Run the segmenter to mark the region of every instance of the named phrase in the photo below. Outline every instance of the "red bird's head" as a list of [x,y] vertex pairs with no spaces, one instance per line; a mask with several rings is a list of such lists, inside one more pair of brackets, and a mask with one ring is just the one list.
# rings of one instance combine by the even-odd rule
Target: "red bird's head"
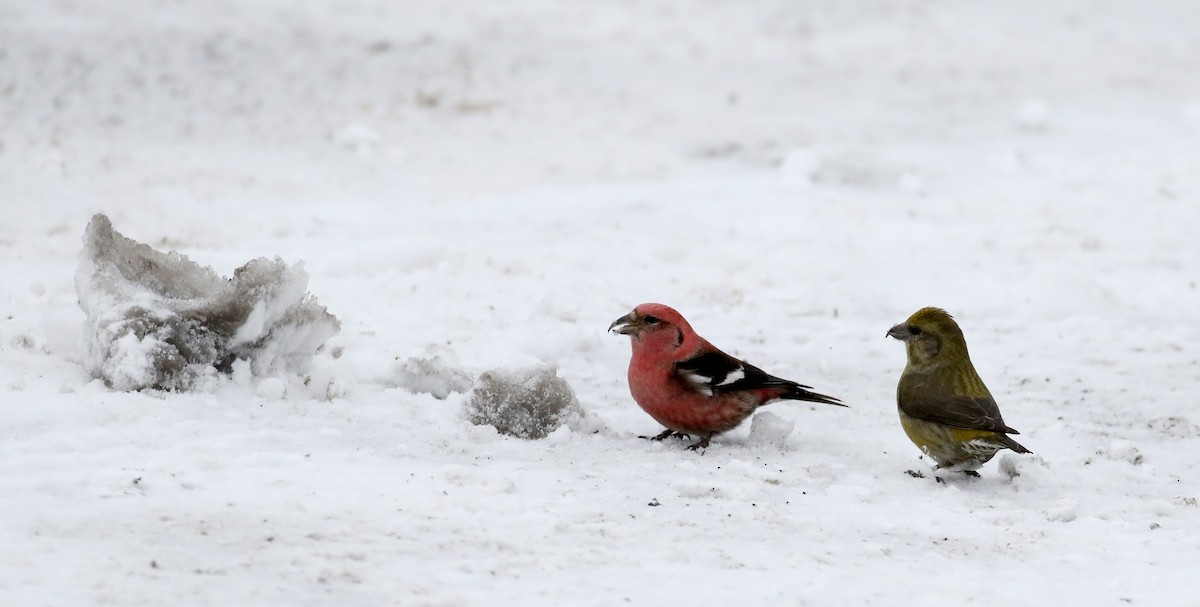
[[655,303],[646,303],[637,306],[628,314],[616,320],[610,325],[609,330],[632,337],[635,347],[639,345],[672,350],[681,346],[687,337],[695,335],[691,327],[680,313],[666,305]]

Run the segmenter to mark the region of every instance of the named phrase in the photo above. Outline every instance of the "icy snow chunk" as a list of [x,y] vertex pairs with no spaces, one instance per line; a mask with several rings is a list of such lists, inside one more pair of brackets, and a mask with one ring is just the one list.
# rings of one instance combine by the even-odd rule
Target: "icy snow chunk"
[[1136,466],[1144,463],[1144,456],[1134,444],[1128,441],[1122,440],[1115,440],[1106,448],[1097,449],[1096,454],[1114,461],[1124,462]]
[[1200,103],[1188,103],[1184,105],[1183,112],[1183,118],[1185,123],[1195,132],[1200,133]]
[[780,162],[780,171],[785,178],[799,183],[810,184],[818,177],[823,164],[823,159],[813,150],[806,148],[796,148],[789,151]]
[[338,131],[333,138],[335,142],[345,148],[352,150],[361,156],[369,156],[373,154],[382,140],[379,133],[360,123],[351,123]]
[[673,486],[679,496],[683,498],[704,499],[708,498],[723,499],[730,497],[730,493],[723,484],[712,482],[688,481],[682,481],[674,484]]
[[1036,454],[1018,454],[1010,452],[1005,452],[999,456],[998,470],[1002,481],[1011,483],[1016,490],[1030,490],[1045,486],[1052,486],[1058,482],[1052,472],[1048,463],[1040,456]]
[[1149,429],[1167,436],[1178,438],[1192,438],[1200,435],[1200,427],[1183,417],[1169,416],[1171,417],[1152,418],[1146,424]]
[[1045,103],[1037,100],[1030,100],[1020,105],[1016,112],[1015,116],[1018,127],[1023,130],[1031,132],[1041,132],[1047,129],[1049,122],[1049,109]]
[[472,386],[471,377],[464,371],[444,361],[438,355],[431,358],[410,358],[398,363],[395,369],[395,386],[404,388],[415,393],[428,393],[439,399],[446,399],[450,393],[464,393]]
[[287,387],[285,382],[281,379],[277,377],[267,378],[260,382],[255,391],[258,397],[270,400],[281,400],[285,398],[287,393]]
[[127,238],[115,231],[107,217],[98,213],[87,226],[75,280],[77,294],[88,323],[88,348],[86,364],[90,372],[116,390],[160,389],[185,391],[219,372],[230,373],[236,360],[248,359],[252,373],[262,376],[282,371],[306,373],[316,350],[340,329],[340,322],[306,292],[308,276],[300,264],[289,266],[280,259],[256,258],[236,270],[232,279],[225,278],[175,252],[163,253]]
[[588,417],[576,399],[573,391],[567,382],[557,376],[557,368],[551,365],[514,369],[495,369],[485,372],[478,378],[466,400],[466,415],[474,425],[492,425],[502,434],[527,439],[542,439],[565,423],[571,425]]
[[1058,500],[1055,504],[1047,508],[1045,513],[1048,520],[1054,522],[1072,522],[1078,517],[1079,503],[1075,500],[1067,498],[1063,498]]
[[752,419],[749,439],[756,443],[774,444],[782,447],[795,428],[795,422],[786,420],[774,413],[767,411],[762,411],[755,414]]
[[920,195],[924,193],[926,189],[926,180],[921,174],[910,171],[902,173],[897,183],[897,186],[901,192],[912,195]]

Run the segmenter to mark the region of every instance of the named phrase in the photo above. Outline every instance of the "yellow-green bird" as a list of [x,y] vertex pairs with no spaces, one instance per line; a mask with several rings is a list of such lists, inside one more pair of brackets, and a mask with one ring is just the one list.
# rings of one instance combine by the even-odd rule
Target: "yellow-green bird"
[[962,330],[944,309],[927,307],[916,312],[905,321],[892,327],[886,335],[906,343],[907,364],[901,376],[897,390],[899,417],[906,434],[919,449],[937,462],[937,468],[963,472],[971,476],[978,476],[976,470],[991,459],[1001,449],[1010,449],[1018,453],[1030,453],[1027,449],[1007,435],[1020,433],[1005,424],[997,404],[972,365]]

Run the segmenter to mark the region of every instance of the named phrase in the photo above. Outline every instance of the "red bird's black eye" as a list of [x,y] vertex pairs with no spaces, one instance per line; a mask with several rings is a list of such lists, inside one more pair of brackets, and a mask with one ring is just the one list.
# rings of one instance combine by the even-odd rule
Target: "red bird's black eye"
[[652,325],[657,324],[661,321],[657,317],[653,316],[647,316],[643,318],[643,324]]
[[922,330],[918,327],[914,326],[910,326],[908,329],[909,334],[914,336],[918,336],[922,334]]

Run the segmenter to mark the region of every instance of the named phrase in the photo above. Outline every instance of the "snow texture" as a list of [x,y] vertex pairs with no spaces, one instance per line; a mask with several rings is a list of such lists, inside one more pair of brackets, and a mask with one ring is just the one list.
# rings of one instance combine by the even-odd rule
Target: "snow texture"
[[586,415],[567,381],[557,376],[557,367],[544,365],[530,368],[512,369],[494,369],[481,374],[476,381],[466,399],[465,412],[470,422],[476,425],[492,425],[500,434],[525,439],[543,439],[565,423],[584,419]]
[[339,322],[307,292],[308,277],[300,264],[289,266],[280,259],[257,258],[236,269],[229,280],[175,252],[163,253],[124,237],[114,229],[108,217],[98,213],[86,227],[75,280],[79,303],[88,318],[88,354],[85,366],[114,389],[123,391],[144,389],[189,390],[218,372],[231,373],[235,360],[248,360],[253,374],[263,376],[280,372],[305,373],[316,350],[339,331]]
[[[892,605],[1194,607],[1200,535],[1200,1],[762,0],[485,1],[5,0],[0,13],[0,606],[410,605],[415,606]],[[72,277],[79,263],[79,229],[100,212],[131,238],[226,273],[259,254],[304,261],[309,287],[342,323],[304,375],[257,376],[245,358],[190,391],[114,391],[97,378]],[[605,334],[611,321],[647,300],[673,305],[714,345],[771,373],[842,398],[851,408],[779,401],[696,454],[684,440],[640,441],[664,430],[634,403],[628,389],[629,337]],[[976,366],[1030,455],[1000,453],[973,478],[935,473],[899,427],[894,396],[905,352],[883,332],[927,304],[947,308],[962,325]],[[483,370],[555,367],[590,416],[534,441],[469,422],[466,391]],[[112,267],[103,297],[127,288],[163,315],[175,298],[132,287]],[[133,331],[126,352],[138,378],[148,357]],[[221,285],[198,274],[187,285]]]

